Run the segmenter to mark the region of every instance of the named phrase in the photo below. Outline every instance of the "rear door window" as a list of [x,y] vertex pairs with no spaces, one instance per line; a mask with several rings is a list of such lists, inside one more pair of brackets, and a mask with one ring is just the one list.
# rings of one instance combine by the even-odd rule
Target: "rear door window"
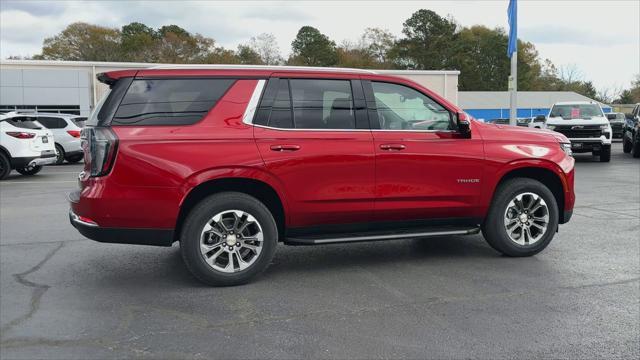
[[234,79],[134,79],[131,83],[111,121],[112,125],[187,125],[195,123],[202,119],[207,113],[225,93],[234,82]]
[[295,128],[304,129],[355,129],[355,112],[350,80],[291,79],[290,83],[292,102],[293,116]]

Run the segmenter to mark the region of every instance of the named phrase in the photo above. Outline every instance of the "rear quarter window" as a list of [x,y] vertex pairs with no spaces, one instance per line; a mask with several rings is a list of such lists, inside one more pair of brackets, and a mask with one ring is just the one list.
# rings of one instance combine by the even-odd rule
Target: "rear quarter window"
[[225,93],[235,81],[234,79],[134,79],[131,83],[123,97],[111,121],[111,125],[133,125],[137,126],[154,125],[188,125],[200,121]]

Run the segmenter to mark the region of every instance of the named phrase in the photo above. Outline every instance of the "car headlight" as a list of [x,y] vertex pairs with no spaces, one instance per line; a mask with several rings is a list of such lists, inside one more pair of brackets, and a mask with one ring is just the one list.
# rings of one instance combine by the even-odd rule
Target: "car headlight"
[[570,143],[560,143],[560,146],[563,151],[569,156],[572,156],[572,152],[571,145]]

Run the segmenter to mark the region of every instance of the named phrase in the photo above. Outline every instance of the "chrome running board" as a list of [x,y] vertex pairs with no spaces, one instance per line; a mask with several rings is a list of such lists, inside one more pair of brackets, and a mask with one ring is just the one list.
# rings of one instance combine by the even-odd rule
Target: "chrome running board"
[[480,233],[480,227],[457,228],[435,228],[431,230],[424,229],[406,230],[403,229],[402,232],[391,232],[363,234],[337,234],[320,236],[298,237],[289,237],[285,238],[284,243],[292,245],[315,245],[326,244],[343,243],[362,242],[419,238],[441,236],[464,235],[470,235]]

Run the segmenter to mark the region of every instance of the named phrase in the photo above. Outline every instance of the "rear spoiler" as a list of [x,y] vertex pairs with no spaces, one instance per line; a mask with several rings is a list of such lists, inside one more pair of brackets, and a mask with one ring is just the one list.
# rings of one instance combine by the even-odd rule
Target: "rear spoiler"
[[117,82],[120,78],[131,77],[135,77],[139,70],[121,70],[119,71],[114,71],[99,73],[96,77],[98,81],[107,85],[111,86]]

